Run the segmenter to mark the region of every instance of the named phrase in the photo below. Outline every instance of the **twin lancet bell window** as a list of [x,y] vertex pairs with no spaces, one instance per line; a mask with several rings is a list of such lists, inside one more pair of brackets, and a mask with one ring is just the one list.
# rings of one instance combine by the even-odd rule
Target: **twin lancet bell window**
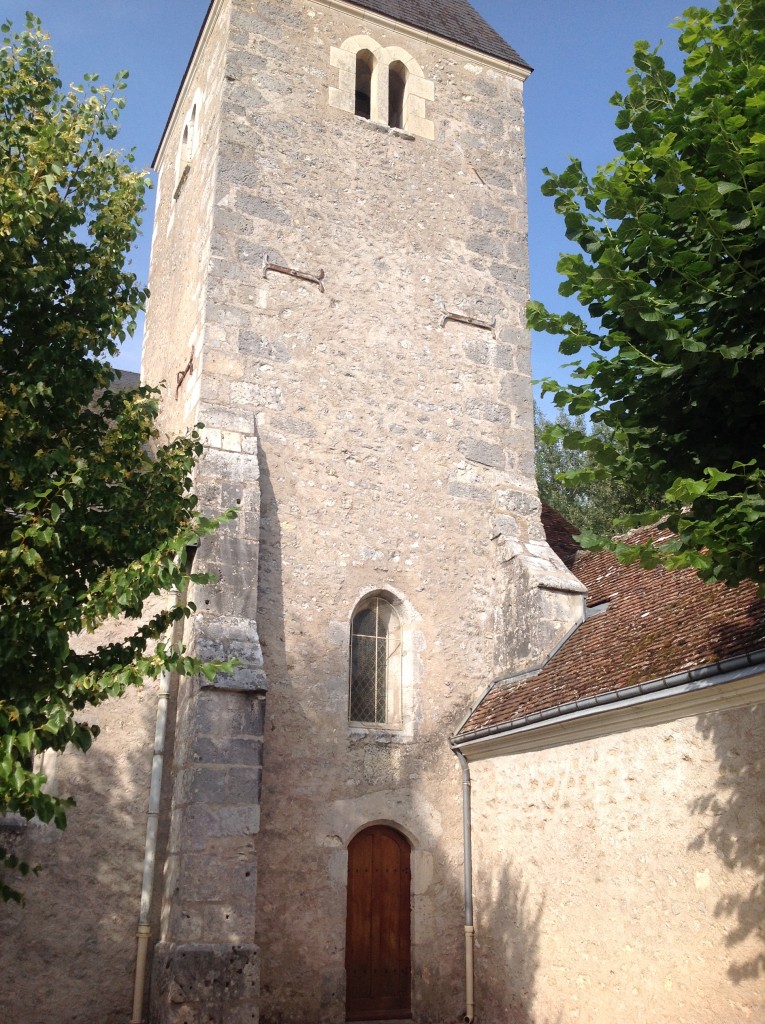
[[350,722],[390,725],[401,724],[401,658],[402,648],[401,623],[395,608],[382,597],[376,596],[365,601],[354,613],[351,632],[349,714]]
[[[369,50],[362,50],[357,54],[356,65],[355,114],[367,120],[371,119],[372,101],[372,92],[375,85],[375,57]],[[388,123],[391,128],[404,129],[404,116],[407,74],[407,69],[401,61],[395,61],[388,67]]]
[[349,37],[340,45],[330,47],[330,66],[338,72],[328,89],[329,106],[361,118],[376,125],[402,130],[408,136],[434,141],[435,137],[435,124],[428,116],[428,104],[434,100],[435,90],[434,82],[426,78],[422,68],[411,54],[398,45],[382,46],[371,36],[363,34]]

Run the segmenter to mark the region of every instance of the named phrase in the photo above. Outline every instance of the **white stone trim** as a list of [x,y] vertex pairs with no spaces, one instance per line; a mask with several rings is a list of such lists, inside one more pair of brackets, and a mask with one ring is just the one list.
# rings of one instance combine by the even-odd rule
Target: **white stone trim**
[[390,66],[395,62],[403,63],[407,73],[402,131],[433,141],[435,137],[434,122],[426,117],[426,102],[434,99],[435,94],[434,83],[425,77],[421,66],[406,50],[399,46],[382,47],[371,35],[359,34],[347,38],[339,47],[332,46],[330,52],[330,66],[338,71],[337,87],[329,86],[329,106],[354,114],[355,106],[357,55],[367,50],[374,57],[370,101],[370,122],[386,126],[389,122],[389,96]]
[[415,626],[421,619],[407,598],[396,588],[387,584],[366,588],[361,591],[347,617],[346,624],[346,678],[348,682],[348,711],[350,707],[351,638],[353,619],[357,611],[364,602],[375,597],[381,597],[392,605],[399,618],[402,650],[397,668],[398,679],[393,681],[399,690],[397,703],[398,721],[387,723],[368,723],[354,721],[346,718],[349,735],[359,738],[365,737],[382,742],[407,743],[412,741],[414,733],[416,690],[421,683],[419,668],[418,650],[421,646],[421,635]]

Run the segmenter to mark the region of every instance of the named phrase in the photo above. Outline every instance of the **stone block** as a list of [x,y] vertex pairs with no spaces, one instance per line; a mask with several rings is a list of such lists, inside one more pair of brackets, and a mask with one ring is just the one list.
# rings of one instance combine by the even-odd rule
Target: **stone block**
[[251,644],[251,662],[262,667],[263,662],[258,637],[257,629],[254,620],[230,615],[221,615],[211,614],[200,610],[194,617],[194,631],[197,636],[206,638],[226,646],[232,642]]
[[190,799],[196,803],[207,804],[221,804],[226,802],[228,794],[228,779],[225,769],[221,767],[202,766],[190,770],[191,780],[189,790]]
[[491,443],[481,439],[468,439],[461,441],[458,445],[458,450],[468,460],[491,468],[500,469],[505,469],[505,452],[501,445]]
[[158,943],[154,949],[150,1016],[151,1024],[257,1024],[259,1013],[258,1001],[260,978],[259,950],[255,945],[185,944]]
[[229,737],[240,737],[257,738],[263,735],[265,712],[265,700],[247,693],[229,693],[213,690],[202,690],[199,695],[196,711],[199,734],[224,740]]
[[500,391],[500,399],[509,404],[518,407],[532,401],[528,378],[524,375],[512,372],[508,372],[504,377]]
[[291,359],[291,354],[284,342],[267,340],[259,334],[251,331],[242,331],[240,335],[240,345],[242,352],[246,354],[247,362],[251,369],[264,362],[271,363],[276,362],[280,363],[287,362]]
[[466,242],[468,249],[480,255],[484,255],[499,259],[503,257],[504,253],[504,244],[502,240],[492,235],[484,234],[474,234],[469,237]]
[[228,769],[228,787],[226,795],[229,803],[234,804],[249,805],[253,803],[259,804],[262,784],[260,768],[236,767]]
[[484,489],[474,485],[466,484],[456,481],[451,481],[448,485],[448,493],[452,496],[467,500],[486,504],[491,501],[490,494]]
[[218,450],[205,452],[199,466],[199,473],[201,477],[209,477],[224,480],[233,480],[241,482],[256,481],[259,477],[258,461],[256,456],[238,452],[223,452]]
[[255,426],[253,414],[245,411],[203,403],[199,405],[198,414],[199,420],[204,423],[206,428],[224,431],[235,431],[247,435],[253,435]]
[[203,689],[216,689],[237,692],[263,693],[268,689],[266,673],[261,669],[255,669],[244,667],[236,667],[229,673],[220,673],[211,680],[203,677],[201,684]]
[[511,286],[520,287],[525,279],[525,278],[517,268],[508,265],[504,263],[493,263],[490,268],[490,273],[495,280],[506,286]]
[[273,202],[255,195],[240,193],[236,199],[235,209],[256,218],[278,224],[287,225],[292,224],[292,217],[284,208]]
[[473,400],[469,400],[467,404],[468,414],[477,419],[481,419],[506,426],[510,424],[512,419],[511,411],[508,406],[498,403],[486,401]]
[[496,494],[497,504],[502,508],[510,512],[526,517],[538,517],[540,508],[540,502],[538,496],[534,494],[505,491],[500,491]]
[[487,341],[466,341],[464,341],[463,350],[467,358],[480,365],[489,365],[491,347]]
[[496,226],[505,227],[508,222],[508,213],[507,209],[484,202],[474,204],[471,210],[471,215],[478,220]]
[[211,937],[215,941],[228,942],[234,944],[245,941],[255,933],[255,902],[245,903],[211,903],[206,905],[204,909],[204,920],[205,934]]
[[254,857],[245,858],[226,856],[225,851],[215,851],[214,855],[209,851],[187,854],[182,857],[180,874],[181,894],[184,901],[197,903],[212,902],[244,905],[255,900],[257,875]]
[[198,763],[207,763],[257,767],[261,767],[263,760],[263,746],[261,738],[238,738],[202,736],[196,736],[193,740],[191,750],[194,761]]
[[216,807],[214,813],[214,819],[210,834],[211,838],[222,837],[247,837],[255,835],[259,832],[260,822],[260,806],[254,803],[245,805]]

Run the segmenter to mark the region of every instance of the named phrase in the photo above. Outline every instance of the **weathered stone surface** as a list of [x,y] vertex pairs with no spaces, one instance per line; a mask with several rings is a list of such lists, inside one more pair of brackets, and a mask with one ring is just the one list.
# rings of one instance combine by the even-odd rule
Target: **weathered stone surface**
[[[180,682],[173,756],[175,780],[164,861],[162,930],[155,977],[157,1024],[250,1020],[236,987],[226,988],[227,942],[259,942],[265,951],[262,1021],[338,1024],[345,1019],[344,940],[348,842],[370,821],[389,821],[413,844],[413,1013],[419,1024],[457,1018],[463,1006],[460,771],[444,740],[491,677],[498,655],[492,624],[507,580],[491,525],[503,492],[535,494],[529,431],[517,430],[517,418],[530,417],[520,383],[510,402],[501,395],[505,373],[527,359],[528,336],[521,328],[526,298],[521,82],[495,68],[470,62],[433,38],[378,23],[363,26],[387,53],[405,51],[411,62],[407,132],[367,123],[333,101],[344,70],[330,56],[361,30],[357,14],[304,0],[224,0],[203,52],[192,65],[158,162],[159,191],[144,377],[173,380],[194,352],[194,371],[162,412],[162,427],[176,433],[204,417],[209,449],[195,480],[205,513],[235,507],[240,515],[200,544],[194,568],[214,574],[214,582],[190,588],[197,612],[185,627],[190,651],[241,662],[231,675]],[[400,714],[390,728],[348,727],[348,625],[358,600],[382,590],[396,601],[403,622]],[[175,199],[184,124],[196,102],[198,142],[179,198]],[[441,321],[446,310],[496,323],[496,333]],[[263,270],[263,259],[323,278],[322,284]],[[525,511],[508,512],[521,545],[534,531]],[[219,948],[193,946],[212,936]]]
[[506,465],[504,447],[478,439],[469,439],[458,443],[458,449],[469,461],[497,469],[504,469]]
[[[726,855],[730,824],[739,844],[762,836],[763,772],[751,770],[765,762],[765,704],[684,719],[471,765],[475,877],[477,1018],[489,1024],[507,1024],[509,1003],[519,1019],[603,1022],[650,1019],[651,1024],[759,1020],[765,1007],[762,976],[751,968],[762,956],[762,939],[754,927],[741,927],[743,910],[760,920],[762,874],[754,858],[740,865],[737,878]],[[501,865],[498,851],[508,851]]]
[[260,966],[258,948],[252,945],[184,944],[159,943],[155,948],[152,991],[151,1024],[256,1024],[259,1018],[258,1001]]

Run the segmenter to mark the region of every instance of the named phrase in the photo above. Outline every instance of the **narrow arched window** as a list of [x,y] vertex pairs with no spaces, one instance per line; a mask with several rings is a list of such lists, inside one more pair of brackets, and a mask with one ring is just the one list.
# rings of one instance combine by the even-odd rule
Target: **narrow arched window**
[[405,128],[405,104],[407,69],[401,61],[394,61],[389,67],[389,113],[388,122],[390,127],[401,129]]
[[392,604],[383,597],[378,595],[367,599],[356,609],[352,620],[350,662],[349,699],[349,718],[351,722],[391,725],[399,724],[401,719],[401,624],[398,614]]
[[184,127],[182,139],[181,156],[181,161],[182,165],[188,164],[192,158],[195,147],[196,119],[197,115],[197,107],[195,103],[190,115]]
[[355,104],[355,114],[368,120],[371,116],[372,82],[374,66],[374,58],[371,52],[367,50],[362,50],[357,54],[356,61]]

